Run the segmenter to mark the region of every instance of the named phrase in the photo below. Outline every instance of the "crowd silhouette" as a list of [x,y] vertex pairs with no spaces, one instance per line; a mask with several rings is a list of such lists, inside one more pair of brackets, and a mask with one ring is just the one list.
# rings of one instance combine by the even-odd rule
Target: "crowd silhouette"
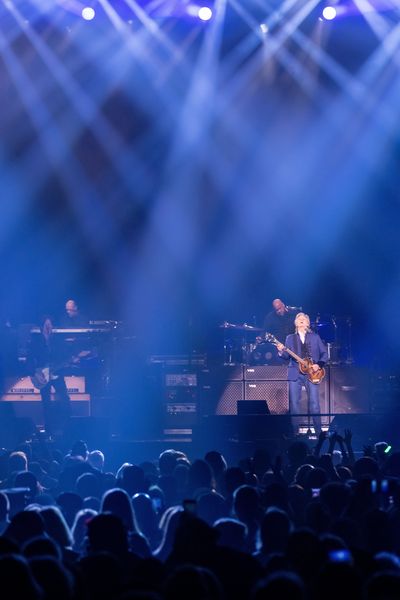
[[379,442],[356,455],[352,448],[352,431],[346,430],[342,435],[322,432],[314,447],[301,440],[294,441],[283,455],[272,455],[261,447],[250,456],[230,465],[221,453],[211,449],[201,458],[190,458],[184,452],[173,449],[164,450],[156,461],[148,460],[139,464],[123,463],[115,472],[107,470],[108,458],[99,448],[89,449],[84,441],[78,440],[65,455],[49,443],[38,447],[28,442],[11,452],[4,450],[0,462],[0,577],[3,597],[30,600],[168,600],[283,599],[304,600],[324,597],[328,600],[393,600],[400,597],[400,452],[391,452],[387,443]]

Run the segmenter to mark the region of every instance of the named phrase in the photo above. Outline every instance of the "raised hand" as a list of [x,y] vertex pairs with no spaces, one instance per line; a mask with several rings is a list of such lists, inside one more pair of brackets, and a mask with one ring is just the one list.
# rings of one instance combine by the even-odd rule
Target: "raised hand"
[[347,445],[351,445],[352,439],[353,434],[351,429],[345,429],[344,432],[344,440],[346,444]]

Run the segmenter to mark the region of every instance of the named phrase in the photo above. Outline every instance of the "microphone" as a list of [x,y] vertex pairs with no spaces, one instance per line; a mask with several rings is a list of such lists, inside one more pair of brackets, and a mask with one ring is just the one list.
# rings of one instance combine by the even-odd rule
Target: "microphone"
[[286,306],[286,308],[287,310],[292,312],[297,311],[301,311],[304,309],[300,306]]

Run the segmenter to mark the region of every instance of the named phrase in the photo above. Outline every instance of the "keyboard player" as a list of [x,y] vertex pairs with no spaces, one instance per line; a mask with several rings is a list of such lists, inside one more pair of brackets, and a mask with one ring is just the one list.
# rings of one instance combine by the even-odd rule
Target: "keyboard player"
[[85,315],[81,313],[77,303],[74,299],[68,299],[65,305],[65,312],[60,320],[60,328],[70,329],[74,329],[87,327],[89,322]]

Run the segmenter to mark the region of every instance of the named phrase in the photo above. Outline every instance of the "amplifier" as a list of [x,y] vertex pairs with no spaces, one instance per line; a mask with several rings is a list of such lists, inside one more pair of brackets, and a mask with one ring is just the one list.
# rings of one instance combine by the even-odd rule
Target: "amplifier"
[[176,388],[167,388],[165,391],[165,399],[167,403],[177,404],[181,404],[197,402],[198,393],[196,388],[190,387],[178,387]]
[[288,396],[288,383],[285,381],[245,381],[245,401],[251,401],[262,400],[266,401],[269,410],[271,414],[285,414],[289,411]]
[[[27,394],[5,394],[0,397],[0,401],[7,402],[13,402],[17,403],[21,401],[25,401],[41,403],[41,398],[40,394]],[[70,398],[71,402],[77,401],[81,401],[90,402],[90,394],[82,393],[71,393]],[[51,394],[52,401],[55,399],[55,394]]]
[[165,376],[165,387],[197,387],[197,373],[166,373]]
[[253,380],[260,381],[287,381],[287,365],[259,365],[257,366],[253,366],[245,367],[244,372],[244,379],[249,381]]
[[[6,394],[35,394],[40,395],[40,390],[33,385],[30,377],[23,377],[18,379],[8,381],[6,387]],[[69,394],[80,393],[85,393],[85,376],[65,376],[65,381]]]
[[86,390],[85,376],[65,376],[65,380],[67,389],[69,394],[85,394]]
[[164,428],[186,428],[195,425],[197,421],[197,403],[191,402],[179,403],[167,402],[165,405],[165,410],[166,412],[164,422]]
[[191,402],[183,403],[172,403],[168,402],[166,405],[166,412],[169,414],[180,414],[197,413],[197,403],[189,403]]
[[217,415],[237,415],[237,406],[239,401],[244,399],[244,389],[242,381],[225,381],[221,387],[222,388],[218,397],[215,413]]
[[154,355],[150,356],[148,360],[148,364],[153,365],[157,365],[157,364],[166,366],[183,365],[190,365],[205,366],[207,363],[207,355],[203,354],[197,354],[195,355]]
[[[250,402],[257,401],[266,401],[269,410],[272,415],[279,415],[289,413],[288,383],[285,381],[272,381],[245,381],[245,400]],[[327,377],[319,386],[320,407],[322,416],[321,420],[323,425],[329,424],[329,380]],[[300,411],[303,415],[308,413],[308,404],[306,390],[302,388]],[[307,422],[307,417],[303,417],[305,422]]]

